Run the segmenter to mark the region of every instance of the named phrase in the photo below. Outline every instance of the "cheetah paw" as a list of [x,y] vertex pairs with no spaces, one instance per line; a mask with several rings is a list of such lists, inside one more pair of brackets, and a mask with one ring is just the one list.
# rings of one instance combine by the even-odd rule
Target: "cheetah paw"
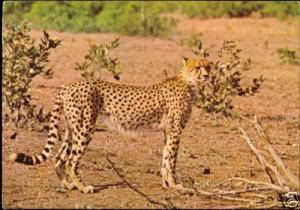
[[65,180],[63,180],[61,184],[61,187],[67,189],[68,190],[72,190],[77,189],[77,187],[75,183],[74,182],[70,183]]
[[94,186],[90,185],[89,186],[85,186],[81,191],[86,194],[90,194],[94,193],[95,189]]
[[64,187],[69,190],[73,190],[78,188],[77,187],[75,183],[67,183],[69,184],[64,183]]

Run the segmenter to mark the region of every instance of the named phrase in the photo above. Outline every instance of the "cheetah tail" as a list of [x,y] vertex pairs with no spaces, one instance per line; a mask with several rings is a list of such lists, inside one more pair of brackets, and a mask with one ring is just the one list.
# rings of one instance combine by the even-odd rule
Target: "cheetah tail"
[[48,137],[48,141],[43,150],[39,155],[33,155],[31,156],[24,153],[12,153],[9,157],[10,160],[14,162],[21,163],[27,165],[32,165],[39,164],[45,161],[49,157],[51,153],[55,143],[59,137],[58,128],[59,121],[60,119],[60,115],[62,108],[61,102],[58,96],[55,101],[52,113],[51,113],[49,130]]

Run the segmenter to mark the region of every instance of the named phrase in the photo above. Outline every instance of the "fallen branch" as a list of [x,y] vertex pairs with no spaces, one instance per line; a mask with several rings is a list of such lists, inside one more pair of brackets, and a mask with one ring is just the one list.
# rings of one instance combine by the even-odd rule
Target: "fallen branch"
[[108,155],[106,155],[106,160],[108,161],[112,168],[115,172],[122,180],[128,187],[138,194],[145,198],[149,203],[161,206],[162,207],[168,209],[172,209],[176,208],[175,206],[163,203],[160,202],[153,199],[147,195],[142,192],[134,186],[128,181],[125,178],[119,171],[115,166],[115,163],[109,159]]
[[[231,178],[218,184],[219,185],[231,181],[241,181],[252,184],[253,188],[245,188],[241,190],[239,190],[221,191],[219,188],[217,192],[211,192],[198,189],[193,185],[192,187],[194,191],[198,197],[200,195],[210,197],[215,197],[220,198],[226,200],[238,202],[246,203],[246,205],[233,206],[232,205],[230,209],[236,209],[247,208],[252,207],[250,208],[260,207],[261,209],[261,203],[267,200],[268,200],[268,196],[264,195],[260,195],[262,194],[258,191],[275,190],[277,186],[274,187],[272,184],[261,182],[256,182],[245,179],[233,178]],[[243,193],[250,197],[255,197],[260,198],[256,200],[238,197],[239,195],[240,197]],[[260,185],[263,184],[267,186],[261,186],[257,187],[254,184]],[[267,208],[269,205],[274,206],[275,204],[273,203],[272,204],[268,204]],[[250,193],[252,192],[258,192],[256,193]],[[195,183],[194,180],[193,183]]]
[[[275,188],[271,186],[265,185],[267,186],[261,187],[252,188],[240,190],[223,191],[221,191],[215,192],[218,193],[220,195],[236,195],[244,193],[254,192],[265,191],[271,190],[275,190]],[[265,196],[264,197],[265,199]]]
[[[277,168],[268,162],[258,149],[254,145],[251,139],[245,131],[245,130],[240,127],[237,129],[241,132],[241,136],[245,141],[250,149],[254,154],[259,164],[265,173],[267,178],[268,178],[268,182],[254,181],[246,179],[247,178],[234,177],[217,184],[217,186],[221,185],[227,182],[231,182],[236,181],[243,182],[244,189],[240,189],[225,191],[218,189],[214,192],[199,190],[194,187],[193,188],[197,195],[202,195],[210,197],[216,197],[227,200],[241,202],[249,204],[245,206],[242,205],[238,206],[230,206],[230,208],[262,208],[287,207],[296,207],[299,203],[299,194],[296,192],[291,192],[286,180],[279,172]],[[255,122],[255,127],[260,136],[266,139],[268,144],[267,149],[281,170],[283,170],[288,178],[288,181],[292,181],[294,186],[300,182],[296,182],[297,177],[289,171],[283,162],[277,154],[271,145],[267,135],[264,132],[261,125],[258,123],[255,117],[254,124]],[[273,201],[274,197],[266,194],[262,194],[261,191],[275,191],[282,202],[278,202],[277,198]],[[249,199],[249,198],[254,197],[258,200]],[[275,175],[275,179],[271,176]],[[243,195],[245,197],[240,197]]]
[[[215,193],[201,190],[194,188],[194,189],[197,194],[198,195],[202,195],[210,197],[217,197],[223,199],[238,202],[248,203],[248,206],[238,205],[240,206],[230,206],[229,210],[230,209],[239,209],[252,207],[250,208],[254,209],[258,208],[259,209],[265,209],[277,207],[281,207],[283,205],[282,204],[276,201],[274,201],[270,204],[264,205],[260,205],[261,201],[262,200],[253,200],[249,199],[241,198],[227,196],[225,195],[230,194],[234,195],[240,193],[244,193],[252,191],[249,188],[249,191],[245,190],[238,191],[218,192]],[[257,194],[254,194],[255,196],[260,198],[261,199],[262,199],[261,195]],[[260,190],[264,188],[262,188],[255,188],[255,190]],[[273,189],[272,187],[268,189]],[[263,198],[265,201],[265,196]],[[265,183],[268,184],[270,183]]]
[[289,191],[288,190],[284,188],[278,186],[274,184],[265,182],[261,182],[249,180],[245,178],[239,177],[233,177],[231,178],[230,178],[224,181],[217,184],[217,185],[221,185],[227,182],[236,181],[246,182],[247,183],[253,185],[261,185],[265,186],[266,190],[268,187],[270,190],[274,190],[281,193],[285,193]]
[[252,122],[260,136],[266,140],[267,145],[266,147],[268,151],[269,151],[272,157],[278,166],[284,173],[288,180],[292,185],[292,187],[298,190],[299,192],[299,180],[286,166],[282,160],[271,145],[270,140],[266,133],[264,131],[261,124],[258,121],[256,115],[254,117],[254,121]]
[[252,142],[250,138],[246,132],[240,127],[239,126],[238,130],[242,133],[242,137],[246,142],[252,151],[255,155],[260,165],[269,178],[269,181],[273,184],[275,184],[275,182],[272,177],[268,169],[269,169],[274,172],[275,175],[277,179],[277,181],[280,186],[281,187],[286,188],[287,191],[289,191],[289,189],[286,184],[286,182],[284,179],[275,167],[268,163],[265,159],[255,147]]
[[246,202],[250,205],[253,205],[259,201],[256,201],[248,199],[240,198],[225,196],[225,194],[220,193],[216,193],[200,190],[199,190],[195,188],[194,189],[197,195],[202,195],[210,197],[217,197],[228,200],[233,201]]

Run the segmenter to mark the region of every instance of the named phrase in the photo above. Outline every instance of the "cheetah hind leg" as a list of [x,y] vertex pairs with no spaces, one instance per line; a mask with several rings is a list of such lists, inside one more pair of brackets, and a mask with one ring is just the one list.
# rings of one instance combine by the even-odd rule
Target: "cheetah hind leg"
[[66,189],[69,190],[77,189],[77,187],[75,183],[71,181],[69,181],[70,178],[68,176],[65,172],[65,161],[60,160],[58,161],[57,162],[55,166],[56,172],[61,182],[61,187]]
[[65,133],[65,137],[63,143],[60,148],[58,152],[54,158],[56,163],[55,165],[55,169],[56,173],[59,178],[60,179],[62,188],[70,190],[76,189],[76,184],[73,182],[68,181],[68,176],[65,172],[65,165],[67,157],[67,150],[71,151],[70,134],[70,130],[71,129],[67,128]]
[[[65,166],[66,168],[66,172],[69,176],[72,181],[73,181],[72,184],[74,184],[78,190],[79,189],[82,192],[86,194],[87,193],[94,193],[94,186],[90,185],[85,185],[82,181],[77,172],[78,160],[79,159],[74,158],[71,157],[66,163]],[[75,159],[75,161],[73,160]]]
[[77,132],[81,135],[73,135],[72,149],[67,161],[65,165],[66,169],[66,172],[79,190],[84,193],[94,193],[95,190],[93,185],[85,185],[78,174],[77,169],[78,169],[79,161],[84,153],[87,147],[87,146],[91,139],[93,132],[88,131],[84,131],[88,133],[81,132]]
[[98,113],[97,112],[98,106],[94,107],[88,107],[81,112],[78,116],[72,116],[79,120],[80,118],[80,123],[76,122],[69,122],[72,129],[71,138],[72,136],[72,148],[65,164],[65,171],[73,182],[74,182],[76,186],[81,192],[86,193],[94,193],[95,191],[94,186],[90,185],[85,185],[81,179],[78,173],[78,168],[79,162],[81,158],[85,152],[87,147],[89,143],[92,138],[94,131],[94,127]]

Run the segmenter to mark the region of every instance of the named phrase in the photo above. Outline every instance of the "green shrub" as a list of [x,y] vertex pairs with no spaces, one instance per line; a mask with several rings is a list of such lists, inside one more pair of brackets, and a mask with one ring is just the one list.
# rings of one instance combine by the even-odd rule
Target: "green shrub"
[[251,15],[254,12],[258,12],[267,17],[272,16],[282,18],[299,15],[299,11],[297,2],[275,2],[239,1],[228,1],[224,2],[214,1],[181,1],[175,2],[165,1],[161,2],[141,1],[122,1],[118,2],[110,1],[39,1],[20,1],[18,2],[8,1],[4,3],[4,21],[15,24],[25,21],[30,21],[35,29],[52,29],[60,31],[82,32],[117,32],[130,35],[141,35],[160,36],[165,37],[169,35],[176,24],[176,20],[162,16],[161,13],[182,13],[192,17],[214,18],[223,16],[236,17],[243,17]]
[[298,65],[300,62],[299,58],[296,54],[296,51],[292,50],[288,48],[281,48],[277,50],[277,54],[278,54],[281,61],[283,63],[293,64]]
[[201,39],[198,37],[202,35],[200,34],[192,34],[188,37],[184,38],[180,40],[180,44],[184,46],[191,47],[197,46],[201,43]]
[[117,67],[119,64],[118,58],[114,58],[110,56],[109,52],[110,50],[118,47],[119,45],[119,38],[118,38],[108,43],[110,44],[100,44],[98,45],[94,44],[90,44],[90,48],[88,54],[84,56],[85,60],[82,64],[76,63],[75,69],[83,72],[81,74],[84,78],[89,79],[93,78],[97,79],[101,79],[101,75],[103,70],[105,70],[113,74],[113,77],[117,80],[119,80],[119,76],[121,72],[117,71]]
[[49,113],[44,115],[43,108],[37,109],[36,105],[31,103],[30,86],[33,78],[39,75],[44,75],[48,77],[52,75],[51,69],[46,69],[44,65],[48,62],[48,58],[50,54],[50,50],[55,48],[60,44],[60,40],[56,40],[50,39],[48,33],[44,31],[44,35],[41,40],[38,46],[34,45],[34,40],[29,36],[30,30],[27,24],[25,24],[20,26],[14,27],[7,25],[5,26],[3,42],[4,43],[3,60],[2,73],[3,71],[3,89],[2,89],[4,113],[4,122],[11,122],[16,127],[30,126],[30,127],[34,128],[49,119]]
[[23,15],[31,10],[32,6],[34,3],[33,1],[5,1],[3,5],[4,19],[5,22],[9,22],[10,25],[16,25],[22,22],[23,22]]
[[[13,3],[7,1],[5,13],[5,20],[10,22],[12,21],[16,22],[24,20],[30,21],[34,28],[45,29],[52,29],[60,31],[68,31],[77,32],[81,31],[88,32],[117,32],[130,35],[140,35],[161,36],[166,37],[177,22],[174,19],[160,16],[160,12],[164,9],[162,4],[158,7],[153,3],[149,2],[103,2],[85,1],[81,2],[63,1],[51,1],[49,2],[34,2],[30,4],[24,3],[27,9],[22,8],[23,4],[19,2]],[[16,12],[17,10],[18,18],[13,19],[15,10]]]
[[288,16],[295,16],[299,15],[299,7],[298,2],[294,1],[278,1],[274,2],[271,2],[265,3],[260,12],[265,17],[270,17],[274,16],[280,19],[283,19],[287,17]]
[[[225,116],[232,116],[233,105],[232,104],[232,98],[236,96],[247,96],[256,94],[259,90],[264,79],[260,76],[259,78],[253,78],[252,82],[248,85],[244,86],[241,85],[241,80],[244,78],[242,72],[243,71],[249,70],[249,68],[251,61],[250,59],[242,60],[239,55],[241,51],[237,46],[234,41],[224,41],[224,42],[218,53],[219,59],[215,62],[211,62],[212,68],[211,73],[210,71],[208,82],[204,85],[200,87],[199,94],[196,99],[196,105],[204,109],[210,113],[220,113]],[[202,48],[202,44],[199,44],[197,49],[194,53],[201,58],[210,56],[209,55],[206,49]]]
[[283,2],[274,1],[269,2],[247,1],[228,1],[224,2],[212,1],[197,2],[191,1],[180,3],[181,7],[180,9],[181,13],[187,14],[190,17],[194,17],[213,18],[225,16],[234,17],[245,17],[250,15],[254,12],[258,12],[265,16],[272,16],[280,18],[284,18],[288,16],[294,16],[299,15],[299,11],[298,7],[297,2],[293,2],[289,1]]
[[260,9],[260,5],[252,2],[247,1],[231,2],[232,1],[224,2],[220,3],[220,2],[211,1],[207,1],[205,2],[187,2],[183,3],[183,5],[181,9],[182,12],[186,14],[190,17],[196,17],[213,18],[220,17],[226,15],[230,17],[241,17],[248,16],[253,12],[257,11]]
[[111,3],[106,5],[104,10],[96,17],[96,21],[97,27],[102,31],[112,31],[119,32],[124,34],[133,35],[143,35],[158,36],[167,37],[173,27],[177,22],[173,19],[164,17],[160,17],[158,12],[152,9],[151,10],[151,5],[138,2],[120,2],[119,4]]
[[24,19],[28,20],[32,22],[34,27],[38,28],[47,29],[52,29],[60,31],[70,31],[77,32],[81,31],[90,32],[97,31],[93,17],[99,13],[104,7],[102,2],[93,2],[89,1],[83,2],[68,2],[62,1],[60,2],[52,1],[48,2],[37,2],[33,4],[31,10],[23,15]]

